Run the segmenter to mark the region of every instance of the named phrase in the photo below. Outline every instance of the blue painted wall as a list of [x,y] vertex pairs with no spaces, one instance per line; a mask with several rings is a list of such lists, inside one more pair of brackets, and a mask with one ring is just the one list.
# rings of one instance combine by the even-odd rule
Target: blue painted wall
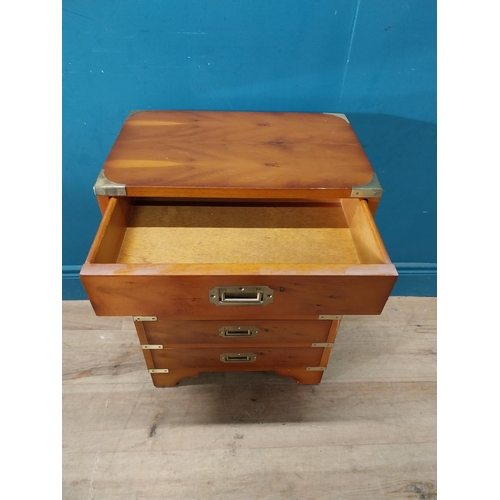
[[63,0],[63,299],[86,299],[78,279],[79,268],[85,259],[101,217],[91,188],[128,112],[133,109],[184,109],[321,112],[343,112],[348,116],[377,173],[385,191],[375,219],[393,261],[401,272],[394,295],[436,295],[436,0],[254,0],[250,1],[234,0]]

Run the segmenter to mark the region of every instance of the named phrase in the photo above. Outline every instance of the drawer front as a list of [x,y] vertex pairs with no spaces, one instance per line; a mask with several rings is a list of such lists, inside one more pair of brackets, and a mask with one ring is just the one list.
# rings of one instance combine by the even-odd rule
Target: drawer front
[[319,366],[324,350],[320,348],[267,348],[261,347],[249,349],[212,348],[166,349],[151,351],[155,369],[167,369],[171,371],[177,369],[193,369],[221,371],[259,370],[273,370],[277,368],[285,368]]
[[[169,346],[178,345],[201,345],[224,346],[230,348],[235,345],[239,348],[244,346],[294,344],[310,348],[312,343],[326,343],[332,325],[331,321],[217,321],[161,321],[136,322],[137,328],[143,328],[148,344]],[[340,323],[335,320],[336,326]]]
[[[204,319],[232,320],[244,318],[253,319],[319,319],[319,315],[380,314],[393,287],[396,278],[392,276],[239,276],[125,276],[121,275],[105,276],[86,276],[81,277],[90,300],[97,315],[122,316],[156,315],[181,320],[197,318]],[[242,305],[218,306],[210,301],[210,290],[222,286],[255,286],[267,287],[273,290],[273,301],[264,305]]]

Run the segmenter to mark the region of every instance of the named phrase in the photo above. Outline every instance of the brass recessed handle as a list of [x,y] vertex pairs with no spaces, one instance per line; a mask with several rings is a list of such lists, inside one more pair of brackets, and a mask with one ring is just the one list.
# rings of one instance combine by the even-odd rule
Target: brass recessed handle
[[219,335],[224,338],[248,338],[255,337],[258,333],[258,328],[254,326],[225,326],[220,328],[219,329]]
[[251,305],[266,305],[273,301],[274,291],[266,286],[220,286],[212,288],[209,292],[209,301],[216,305],[234,306]]
[[251,304],[260,304],[263,298],[263,294],[260,292],[241,293],[221,292],[221,302],[224,302],[228,304],[240,304],[244,303]]
[[254,362],[256,359],[256,355],[253,353],[225,353],[220,356],[220,360],[225,363],[237,363]]

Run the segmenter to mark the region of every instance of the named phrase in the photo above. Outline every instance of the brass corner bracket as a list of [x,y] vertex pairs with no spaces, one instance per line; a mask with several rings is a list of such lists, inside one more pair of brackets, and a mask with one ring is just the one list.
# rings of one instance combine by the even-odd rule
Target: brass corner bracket
[[133,321],[138,322],[152,322],[157,321],[157,316],[133,316]]
[[126,186],[123,184],[119,184],[111,181],[106,178],[104,174],[104,170],[101,170],[98,177],[96,181],[93,189],[96,196],[100,195],[107,196],[126,196]]
[[331,113],[325,112],[322,114],[329,115],[330,115],[338,117],[342,119],[348,123],[350,123],[345,114],[339,113]]
[[379,198],[382,196],[383,190],[381,185],[376,174],[374,172],[371,181],[364,185],[358,186],[353,186],[350,197],[355,198]]
[[126,121],[134,115],[145,111],[152,111],[150,110],[131,110],[128,114],[126,118]]

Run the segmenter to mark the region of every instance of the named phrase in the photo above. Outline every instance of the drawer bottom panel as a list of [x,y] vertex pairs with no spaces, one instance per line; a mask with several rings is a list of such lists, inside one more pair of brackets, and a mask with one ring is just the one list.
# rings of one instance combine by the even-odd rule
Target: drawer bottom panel
[[202,348],[178,349],[164,349],[151,351],[152,358],[155,368],[172,370],[178,368],[200,369],[202,371],[238,371],[247,369],[252,370],[272,370],[280,368],[319,366],[324,349],[320,348],[271,348],[255,347],[236,350],[229,348],[208,349]]

